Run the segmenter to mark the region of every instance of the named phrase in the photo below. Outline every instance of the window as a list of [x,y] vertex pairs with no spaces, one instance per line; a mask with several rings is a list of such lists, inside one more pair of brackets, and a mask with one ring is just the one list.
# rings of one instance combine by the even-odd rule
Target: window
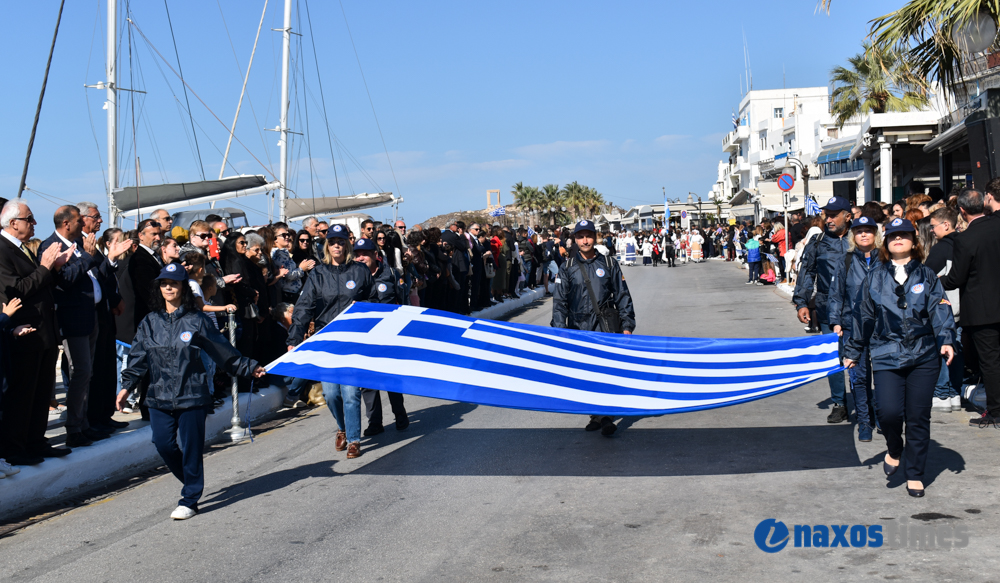
[[827,137],[835,139],[839,137],[839,129],[837,128],[828,128],[827,131]]
[[774,108],[774,113],[773,117],[777,119],[779,118],[783,118],[784,117],[783,112],[783,108]]

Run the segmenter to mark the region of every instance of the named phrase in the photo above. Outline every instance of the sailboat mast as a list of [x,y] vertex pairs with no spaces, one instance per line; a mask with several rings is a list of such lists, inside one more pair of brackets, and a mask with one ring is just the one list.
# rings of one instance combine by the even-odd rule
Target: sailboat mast
[[116,127],[117,115],[117,71],[116,67],[117,55],[117,0],[107,0],[108,11],[107,32],[106,77],[106,90],[108,169],[108,203],[110,222],[111,226],[118,226],[118,213],[114,203],[113,193],[118,188],[117,149],[117,131]]
[[287,149],[288,143],[289,75],[291,28],[291,16],[292,0],[285,0],[284,11],[282,77],[280,113],[280,136],[279,145],[280,149],[279,192],[278,209],[279,221],[286,222],[285,205],[287,181],[288,159]]

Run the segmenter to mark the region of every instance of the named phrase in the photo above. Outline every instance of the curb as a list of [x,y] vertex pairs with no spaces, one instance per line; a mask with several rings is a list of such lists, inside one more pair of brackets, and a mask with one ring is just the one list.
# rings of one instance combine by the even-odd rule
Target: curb
[[[48,459],[38,466],[20,466],[20,473],[0,481],[0,522],[35,511],[63,499],[162,465],[162,460],[152,443],[151,427],[145,426],[134,430],[117,433],[91,446],[75,449],[68,457]],[[282,408],[284,395],[282,389],[265,387],[251,397],[247,413],[247,394],[241,394],[241,417],[245,420],[256,421]],[[229,438],[222,434],[231,427],[232,401],[230,396],[222,406],[206,419],[206,444]]]
[[516,299],[508,299],[501,303],[470,314],[470,317],[474,318],[495,320],[513,311],[544,297],[544,287],[537,287],[531,290],[522,292],[520,298]]

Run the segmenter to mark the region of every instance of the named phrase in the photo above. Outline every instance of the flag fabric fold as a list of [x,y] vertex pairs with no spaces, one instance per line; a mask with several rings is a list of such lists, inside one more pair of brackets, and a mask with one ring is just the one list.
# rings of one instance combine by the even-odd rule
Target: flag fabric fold
[[843,370],[838,357],[838,338],[834,334],[796,338],[744,339],[678,338],[608,334],[478,319],[425,308],[356,302],[312,337],[267,366],[269,373],[476,404],[554,412],[603,415],[657,415],[716,408],[772,396]]

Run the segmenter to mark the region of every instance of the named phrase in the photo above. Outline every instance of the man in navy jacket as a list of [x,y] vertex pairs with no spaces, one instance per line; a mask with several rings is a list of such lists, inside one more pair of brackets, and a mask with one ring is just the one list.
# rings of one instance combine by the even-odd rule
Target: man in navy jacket
[[53,292],[56,308],[56,321],[63,347],[63,358],[69,358],[70,377],[66,385],[67,424],[67,445],[72,448],[91,445],[92,441],[107,438],[109,434],[91,429],[87,414],[89,392],[98,333],[96,304],[105,300],[96,272],[101,263],[93,256],[96,245],[94,238],[84,239],[82,247],[76,243],[82,237],[83,219],[76,206],[66,205],[57,208],[53,220],[57,231],[42,243],[42,249],[58,243],[62,252],[74,249],[66,264],[55,275],[55,287]]

